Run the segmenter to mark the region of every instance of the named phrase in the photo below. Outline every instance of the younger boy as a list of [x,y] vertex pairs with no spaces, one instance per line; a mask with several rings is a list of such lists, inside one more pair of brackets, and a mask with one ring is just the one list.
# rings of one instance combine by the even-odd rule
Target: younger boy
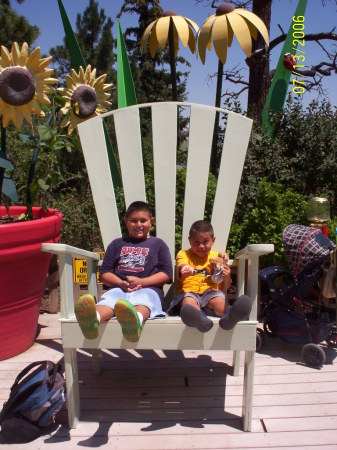
[[219,324],[222,329],[230,329],[234,327],[237,322],[248,318],[252,307],[251,299],[245,295],[241,296],[230,306],[226,296],[226,292],[230,285],[230,268],[226,265],[223,270],[222,276],[224,280],[219,284],[213,282],[211,276],[205,274],[205,269],[210,265],[210,258],[218,257],[218,252],[211,250],[215,240],[213,228],[211,224],[203,220],[199,220],[191,226],[189,234],[189,240],[191,247],[187,250],[180,250],[177,256],[176,264],[178,283],[178,294],[171,304],[169,310],[171,314],[178,310],[182,320],[187,326],[194,327],[203,332],[209,331],[213,325],[213,321],[206,315],[205,310],[216,315],[214,316],[220,317]]
[[172,261],[168,247],[160,238],[149,236],[150,229],[154,221],[151,210],[147,203],[140,201],[136,201],[129,206],[124,217],[124,221],[128,231],[128,235],[112,241],[107,248],[100,272],[102,282],[111,287],[101,298],[96,306],[94,296],[87,295],[81,296],[75,304],[75,314],[84,336],[89,339],[95,339],[98,335],[99,321],[107,321],[115,315],[121,326],[123,334],[126,340],[134,342],[139,340],[143,321],[160,316],[165,316],[163,309],[164,296],[163,285],[172,282]]

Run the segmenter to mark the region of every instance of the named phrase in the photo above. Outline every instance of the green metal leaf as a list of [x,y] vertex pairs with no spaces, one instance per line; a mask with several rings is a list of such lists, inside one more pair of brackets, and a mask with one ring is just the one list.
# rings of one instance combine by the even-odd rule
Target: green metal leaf
[[0,157],[0,168],[8,169],[9,170],[13,170],[14,168],[14,167],[10,161],[6,158]]
[[17,202],[17,194],[15,185],[12,179],[9,178],[5,176],[3,180],[3,184],[2,188],[3,194],[4,194],[14,202]]

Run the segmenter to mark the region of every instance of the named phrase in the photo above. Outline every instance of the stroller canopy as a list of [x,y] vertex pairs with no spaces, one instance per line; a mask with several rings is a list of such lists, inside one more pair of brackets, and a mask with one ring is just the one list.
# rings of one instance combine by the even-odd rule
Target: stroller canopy
[[326,237],[319,229],[301,225],[291,224],[284,229],[282,238],[285,251],[290,270],[295,277],[299,276],[304,271],[316,267],[326,261],[329,261],[330,256],[330,252],[334,249],[334,245],[331,240]]

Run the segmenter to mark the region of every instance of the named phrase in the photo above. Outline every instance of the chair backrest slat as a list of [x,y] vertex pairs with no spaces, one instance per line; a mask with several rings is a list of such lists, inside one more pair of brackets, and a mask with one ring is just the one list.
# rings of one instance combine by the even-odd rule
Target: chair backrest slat
[[182,247],[186,249],[189,245],[188,240],[188,234],[191,224],[197,220],[203,219],[204,213],[209,171],[212,142],[214,127],[215,114],[216,112],[214,108],[201,105],[192,105],[190,115],[190,124],[187,168],[186,177],[184,208],[183,233],[182,238]]
[[91,187],[94,202],[103,242],[105,249],[111,240],[111,236],[117,237],[121,237],[121,232],[113,184],[112,182],[103,124],[101,117],[95,117],[88,121],[82,122],[78,127],[84,156]]
[[[113,115],[117,146],[115,150],[118,155],[122,178],[126,206],[136,200],[146,200],[146,194],[142,145],[145,140],[141,129],[147,130],[150,116],[151,120],[154,171],[153,170],[157,237],[161,237],[168,245],[174,259],[175,254],[177,145],[185,145],[178,136],[178,127],[179,108],[184,107],[179,119],[189,121],[188,150],[183,221],[183,249],[188,246],[187,234],[192,223],[204,217],[212,141],[216,112],[227,117],[223,148],[212,215],[212,223],[217,238],[216,249],[225,251],[237,196],[252,124],[251,120],[237,114],[209,106],[175,102],[165,102],[137,105],[109,112],[81,123],[78,128],[86,163],[98,219],[105,249],[113,238],[121,236],[114,190],[109,167],[103,124],[105,118]],[[139,112],[143,108],[151,111],[151,115],[145,113],[142,127]],[[146,151],[149,158],[149,145],[151,137],[146,137]],[[148,175],[152,172],[146,167]]]
[[140,126],[139,109],[136,107],[124,108],[117,111],[114,115],[116,137],[124,191],[125,203],[127,206],[136,199],[142,201],[146,201],[144,172],[142,152],[142,143]]
[[153,148],[154,170],[156,217],[156,232],[166,243],[170,250],[173,261],[175,256],[175,219],[176,197],[176,156],[178,123],[177,106],[174,104],[169,104],[157,103],[152,106],[152,130]]
[[252,120],[234,113],[229,112],[228,115],[225,135],[219,171],[216,193],[214,201],[212,217],[211,222],[213,226],[215,235],[217,239],[216,246],[219,251],[225,251],[237,197],[248,144],[252,125]]

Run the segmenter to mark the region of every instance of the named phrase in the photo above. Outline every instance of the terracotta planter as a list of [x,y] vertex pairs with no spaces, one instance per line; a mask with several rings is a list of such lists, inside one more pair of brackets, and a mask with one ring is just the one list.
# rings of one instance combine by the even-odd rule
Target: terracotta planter
[[[24,351],[32,345],[36,336],[39,313],[51,254],[41,252],[41,243],[46,242],[59,242],[62,220],[62,214],[58,211],[51,209],[47,211],[36,206],[33,210],[33,216],[40,219],[25,222],[5,224],[0,225],[0,333],[1,337],[0,360],[7,359]],[[26,207],[9,207],[9,215],[16,215],[26,211]],[[5,207],[0,207],[0,216],[8,215]]]

